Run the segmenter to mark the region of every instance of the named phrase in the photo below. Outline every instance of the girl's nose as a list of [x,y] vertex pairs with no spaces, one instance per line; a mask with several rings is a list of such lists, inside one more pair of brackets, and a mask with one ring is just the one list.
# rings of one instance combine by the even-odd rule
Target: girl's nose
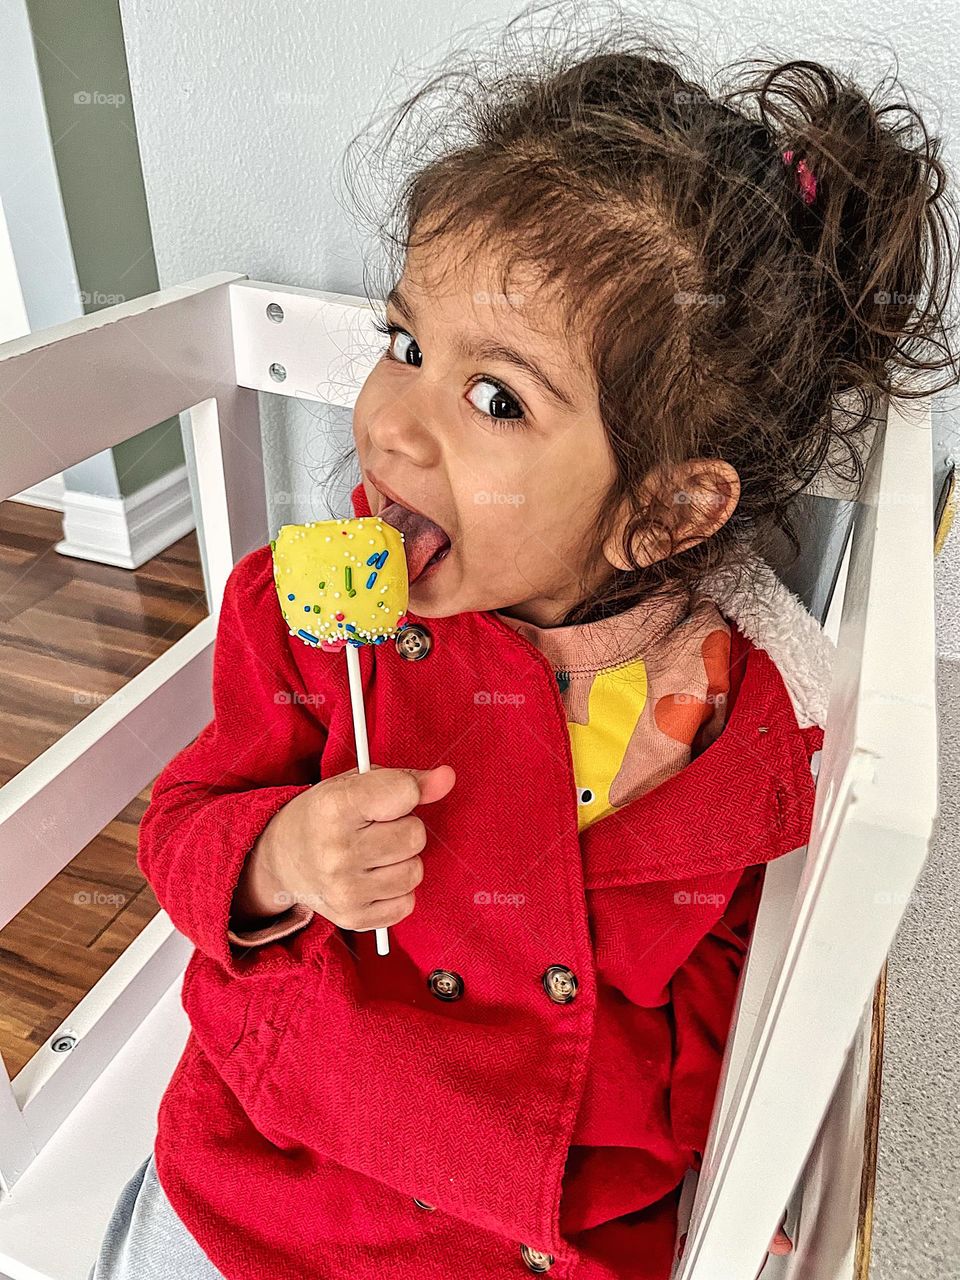
[[439,457],[439,447],[431,416],[419,403],[421,397],[408,394],[385,401],[372,410],[366,422],[370,443],[384,453],[402,455],[418,466],[431,466]]

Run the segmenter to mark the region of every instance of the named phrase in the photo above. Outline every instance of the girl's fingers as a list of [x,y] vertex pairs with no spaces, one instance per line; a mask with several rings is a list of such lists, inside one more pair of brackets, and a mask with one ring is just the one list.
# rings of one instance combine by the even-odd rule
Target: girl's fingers
[[792,1242],[782,1228],[786,1218],[786,1212],[768,1248],[768,1252],[754,1280],[759,1280],[770,1255],[783,1255],[791,1252],[793,1247]]
[[781,1228],[778,1229],[769,1247],[769,1252],[778,1255],[786,1254],[792,1251],[793,1245],[791,1240]]
[[[786,1218],[786,1213],[783,1218],[768,1249],[768,1254],[784,1255],[792,1251],[793,1243],[782,1228]],[[686,1240],[687,1232],[680,1237],[677,1253],[678,1261],[682,1256]],[[766,1258],[756,1276],[758,1280],[766,1264]]]

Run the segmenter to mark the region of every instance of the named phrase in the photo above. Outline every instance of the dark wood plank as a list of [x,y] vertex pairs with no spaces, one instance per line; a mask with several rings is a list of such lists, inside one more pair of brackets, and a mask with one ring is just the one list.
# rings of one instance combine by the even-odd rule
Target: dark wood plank
[[[52,548],[62,536],[60,513],[15,502],[0,503],[0,786],[11,778],[208,614],[195,533],[190,533],[136,571],[61,556]],[[136,863],[138,825],[149,799],[149,785],[0,933],[0,1052],[11,1077],[27,1062],[160,908]]]

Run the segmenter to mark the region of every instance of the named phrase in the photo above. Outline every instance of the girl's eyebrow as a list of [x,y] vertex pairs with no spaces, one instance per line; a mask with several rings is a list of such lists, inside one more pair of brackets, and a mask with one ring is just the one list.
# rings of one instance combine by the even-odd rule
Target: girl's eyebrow
[[[541,368],[526,356],[505,345],[484,339],[471,343],[458,336],[455,345],[461,354],[474,356],[478,360],[500,361],[508,363],[526,372],[542,385],[545,391],[564,407],[576,409],[576,403],[564,390],[556,385]],[[386,305],[393,305],[411,326],[415,324],[413,310],[401,294],[399,287],[395,286],[387,294]]]

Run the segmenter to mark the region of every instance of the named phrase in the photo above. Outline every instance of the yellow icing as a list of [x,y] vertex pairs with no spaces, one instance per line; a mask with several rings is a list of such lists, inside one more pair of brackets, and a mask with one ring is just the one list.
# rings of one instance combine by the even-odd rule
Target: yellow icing
[[[283,525],[272,545],[274,580],[283,615],[291,631],[307,643],[355,640],[368,645],[395,634],[408,606],[408,576],[402,534],[376,516]],[[376,555],[380,563],[367,563]]]

